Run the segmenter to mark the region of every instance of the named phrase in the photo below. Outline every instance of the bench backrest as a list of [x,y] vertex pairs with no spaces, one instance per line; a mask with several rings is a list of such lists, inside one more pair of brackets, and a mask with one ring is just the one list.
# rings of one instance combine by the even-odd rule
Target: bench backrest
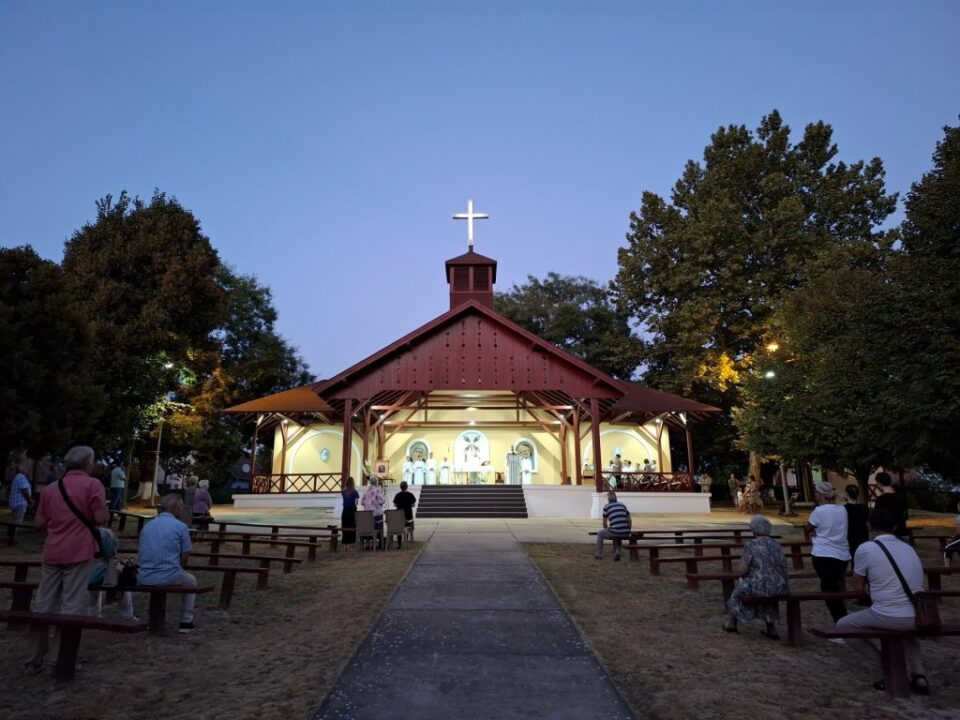
[[405,515],[405,511],[402,509],[385,510],[385,519],[389,534],[398,534],[402,533],[406,522]]

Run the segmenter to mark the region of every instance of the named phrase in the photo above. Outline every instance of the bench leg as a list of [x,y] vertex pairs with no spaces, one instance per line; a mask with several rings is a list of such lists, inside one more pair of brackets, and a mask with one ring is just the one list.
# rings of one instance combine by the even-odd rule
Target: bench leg
[[308,560],[312,562],[316,560],[317,554],[317,546],[312,540],[308,548]]
[[267,569],[268,573],[262,573],[258,574],[257,585],[257,590],[263,590],[268,588],[268,580],[270,561],[268,560],[260,560],[260,569]]
[[60,641],[56,666],[54,676],[58,682],[68,682],[74,679],[76,662],[78,655],[82,632],[81,628],[71,627],[62,627],[60,631]]
[[725,604],[728,603],[734,589],[735,581],[731,579],[725,579],[721,581],[722,585],[722,591]]
[[224,575],[222,582],[218,608],[222,610],[227,610],[230,605],[235,584],[236,573],[227,571]]
[[279,526],[274,526],[270,529],[272,530],[271,539],[271,543],[270,547],[276,547],[277,536],[279,533]]
[[[249,555],[251,552],[251,535],[244,535],[242,539],[242,545],[241,554],[245,555]],[[271,543],[270,547],[275,547],[275,543]]]
[[698,562],[694,559],[688,559],[685,563],[687,570],[687,574],[698,574]]
[[14,581],[19,582],[27,582],[28,567],[25,565],[19,565],[15,567],[14,574]]
[[687,585],[689,589],[695,590],[699,590],[699,580],[696,576],[692,576],[688,575],[687,578]]
[[[10,608],[13,611],[29,611],[32,598],[33,590],[29,588],[17,588],[12,590],[12,600]],[[28,624],[10,620],[7,625],[8,630],[17,630],[27,628]]]
[[[292,573],[294,563],[289,559],[285,559],[283,563],[283,573],[288,574]],[[265,566],[269,568],[269,565],[262,565]]]
[[630,562],[639,562],[639,549],[635,547],[629,547],[628,550],[628,558]]
[[910,698],[910,688],[907,667],[905,647],[903,638],[881,638],[881,661],[886,689],[891,698]]
[[794,570],[802,570],[804,567],[803,557],[798,553],[792,556],[792,565]]
[[338,533],[337,526],[328,525],[327,528],[331,534],[329,546],[329,550],[334,553],[338,552]]
[[928,590],[941,590],[942,586],[942,576],[936,573],[932,573],[927,575]]
[[286,550],[285,557],[288,558],[294,558],[296,549],[295,545],[289,544],[286,546]]
[[159,637],[165,635],[166,599],[166,593],[160,592],[150,593],[149,608],[149,621],[150,627],[149,631],[150,635]]
[[722,568],[723,572],[733,572],[732,566],[732,562],[733,558],[729,556],[725,556],[722,560]]
[[651,547],[649,551],[650,555],[650,574],[654,576],[659,576],[660,574],[659,550]]
[[801,641],[802,631],[802,622],[799,602],[787,599],[786,604],[786,609],[788,632],[788,645],[793,646],[799,645]]

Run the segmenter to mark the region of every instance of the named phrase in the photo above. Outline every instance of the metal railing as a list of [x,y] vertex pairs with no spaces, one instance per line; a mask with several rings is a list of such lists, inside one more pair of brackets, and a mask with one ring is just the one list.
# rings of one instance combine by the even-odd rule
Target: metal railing
[[612,490],[630,492],[694,492],[695,488],[694,477],[689,473],[665,472],[624,472],[616,473],[604,470],[601,474],[604,491]]

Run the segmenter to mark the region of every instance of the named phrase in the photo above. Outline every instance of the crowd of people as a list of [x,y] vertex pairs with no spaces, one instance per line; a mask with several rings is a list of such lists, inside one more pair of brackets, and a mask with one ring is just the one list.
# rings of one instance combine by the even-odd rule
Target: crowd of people
[[[356,543],[356,514],[358,506],[372,513],[376,548],[383,550],[392,539],[384,535],[384,521],[387,496],[383,480],[375,476],[369,476],[363,496],[356,490],[356,482],[353,477],[348,477],[340,493],[342,505],[341,516],[341,541],[344,551],[349,551]],[[392,501],[395,508],[404,511],[405,528],[414,529],[414,517],[413,510],[418,498],[408,490],[409,486],[407,481],[401,481],[399,488]],[[398,546],[402,543],[402,538],[397,538]]]

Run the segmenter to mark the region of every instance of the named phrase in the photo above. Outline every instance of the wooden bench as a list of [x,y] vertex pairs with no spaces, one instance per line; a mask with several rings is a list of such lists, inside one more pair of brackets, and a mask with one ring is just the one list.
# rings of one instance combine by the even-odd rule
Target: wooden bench
[[913,540],[937,540],[938,542],[940,551],[944,551],[948,542],[954,538],[950,535],[928,534],[913,534]]
[[221,584],[218,608],[222,610],[228,610],[231,603],[237,574],[257,574],[257,589],[266,589],[270,567],[233,566],[213,565],[186,565],[183,570],[202,572],[216,572],[224,574]]
[[27,580],[28,572],[29,568],[42,566],[42,561],[38,560],[18,560],[0,560],[0,567],[14,567],[14,581],[22,582]]
[[[638,560],[638,550],[647,550],[650,563],[650,571],[652,575],[659,575],[659,562],[666,558],[661,558],[661,551],[668,550],[672,551],[693,549],[695,557],[703,556],[705,549],[719,550],[722,556],[731,555],[733,550],[740,550],[744,547],[743,543],[700,543],[692,545],[678,545],[674,544],[656,545],[624,544],[624,548],[628,549],[630,561]],[[792,559],[794,570],[804,570],[803,558],[810,553],[803,553],[802,548],[811,544],[804,541],[783,541],[779,543],[791,551],[784,554]]]
[[[337,525],[315,526],[283,525],[249,523],[225,521],[211,521],[208,525],[218,526],[217,535],[228,535],[227,527],[231,526],[270,529],[269,536],[273,539],[279,536],[296,537],[308,537],[314,539],[322,537],[329,538],[329,548],[331,552],[337,552],[340,529]],[[289,532],[301,530],[311,531],[307,533]]]
[[[15,581],[0,581],[0,589],[7,589],[11,590],[11,600],[10,611],[29,611],[34,591],[38,588],[39,583],[35,582]],[[12,620],[8,622],[8,630],[15,630],[24,626],[22,624]]]
[[923,568],[927,579],[927,587],[931,590],[940,590],[942,587],[942,577],[945,575],[955,575],[960,574],[960,567],[931,566]]
[[17,530],[28,532],[39,532],[39,528],[32,524],[26,523],[15,523],[9,520],[0,520],[0,526],[6,526],[7,530],[6,543],[8,545],[14,545]]
[[[659,575],[659,565],[666,563],[685,563],[687,576],[696,575],[698,570],[698,563],[703,562],[722,562],[723,571],[731,574],[733,557],[728,550],[725,554],[709,556],[703,555],[697,555],[685,557],[651,558],[651,575]],[[786,558],[801,558],[810,556],[810,553],[785,553]]]
[[251,535],[244,535],[238,538],[216,534],[209,534],[197,533],[193,540],[196,544],[210,542],[212,553],[219,553],[222,543],[241,543],[241,554],[248,555],[252,552],[250,545],[285,546],[286,558],[295,558],[296,548],[308,548],[308,561],[316,561],[317,542],[304,542],[300,540],[286,540],[281,537],[260,540]]
[[122,511],[110,510],[110,517],[108,521],[108,527],[112,527],[114,518],[118,518],[119,522],[117,527],[118,531],[124,531],[128,517],[136,520],[137,524],[137,532],[142,531],[143,527],[146,522],[155,518],[156,516],[151,516],[143,515]]
[[[799,645],[802,640],[802,622],[800,608],[801,602],[814,601],[861,599],[869,599],[869,593],[858,593],[851,591],[841,592],[792,592],[786,595],[766,599],[757,597],[745,596],[739,599],[746,605],[757,604],[773,600],[784,601],[786,605],[786,611],[789,645]],[[960,597],[960,591],[944,591],[929,591],[930,596],[941,597]]]
[[[206,594],[216,589],[212,586],[202,586],[192,587],[180,585],[161,585],[155,586],[144,585],[126,586],[121,590],[137,593],[145,593],[149,595],[149,629],[152,636],[165,636],[165,627],[167,596],[173,594]],[[105,590],[110,588],[91,587],[90,590]]]
[[54,626],[60,628],[60,636],[57,662],[54,674],[55,679],[62,682],[70,681],[74,678],[77,658],[83,629],[130,634],[142,632],[148,629],[148,624],[136,621],[103,619],[84,615],[43,614],[17,610],[0,610],[0,620],[5,619],[9,622],[39,626]]
[[[283,574],[291,574],[294,564],[298,564],[304,561],[300,558],[292,558],[269,555],[247,555],[235,553],[220,553],[191,551],[189,556],[209,558],[210,565],[217,566],[220,559],[235,560],[243,559],[257,561],[260,567],[269,569],[271,563],[283,563]],[[263,586],[266,587],[265,581]]]
[[811,630],[815,636],[830,639],[838,638],[843,639],[881,639],[881,664],[886,692],[892,698],[909,698],[910,688],[904,640],[913,637],[922,638],[929,637],[960,636],[960,626],[943,626],[936,632],[922,633],[915,631],[896,631],[875,629],[853,630],[843,630],[836,628]]
[[[743,576],[738,573],[719,573],[709,574],[687,573],[686,577],[688,588],[695,590],[699,590],[699,583],[703,581],[720,581],[722,586],[723,596],[724,602],[728,601],[731,594],[735,586],[736,581]],[[796,572],[788,574],[789,579],[793,580],[804,579],[818,579],[816,573],[812,571]],[[852,574],[848,571],[847,575],[848,577]]]

